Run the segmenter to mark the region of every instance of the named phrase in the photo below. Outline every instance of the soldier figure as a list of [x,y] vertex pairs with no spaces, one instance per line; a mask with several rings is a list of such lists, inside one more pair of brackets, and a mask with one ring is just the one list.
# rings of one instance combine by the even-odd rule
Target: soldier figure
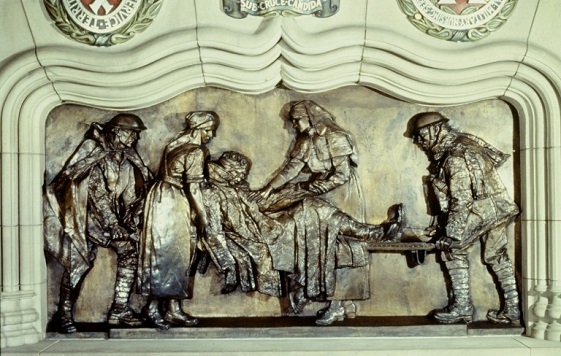
[[113,325],[140,325],[143,321],[128,305],[129,298],[138,262],[137,243],[144,197],[152,175],[135,149],[141,131],[147,129],[140,118],[132,114],[118,114],[105,124],[93,123],[85,136],[84,140],[67,162],[61,171],[47,187],[45,196],[44,227],[45,250],[54,256],[65,269],[62,277],[58,310],[54,318],[62,333],[76,332],[73,316],[73,309],[81,283],[93,264],[98,246],[113,249],[117,255],[117,267],[114,300],[108,315],[108,324]]
[[442,323],[469,322],[473,320],[474,308],[470,297],[468,249],[480,239],[482,243],[484,261],[494,273],[499,284],[504,300],[504,306],[500,310],[492,309],[487,312],[487,319],[495,323],[519,325],[520,321],[519,300],[513,266],[507,254],[507,242],[506,228],[518,215],[519,209],[510,197],[497,172],[498,168],[510,157],[475,136],[457,131],[448,124],[448,119],[435,112],[417,114],[410,121],[412,132],[406,133],[420,149],[426,153],[431,163],[429,169],[430,175],[426,181],[428,194],[436,200],[438,206],[433,214],[437,216],[436,225],[428,228],[437,237],[436,246],[442,252],[443,260],[450,277],[451,285],[451,300],[447,307],[432,311],[433,318]]

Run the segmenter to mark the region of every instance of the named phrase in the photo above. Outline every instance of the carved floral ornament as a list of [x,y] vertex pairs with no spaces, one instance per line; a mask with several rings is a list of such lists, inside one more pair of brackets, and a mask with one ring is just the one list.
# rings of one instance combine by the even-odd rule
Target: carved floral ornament
[[143,31],[150,25],[159,11],[163,0],[44,0],[46,8],[51,18],[55,21],[55,25],[65,34],[77,41],[85,44],[97,46],[110,46],[122,43],[131,39],[134,35]]
[[275,16],[289,16],[312,15],[323,18],[333,16],[339,9],[340,0],[223,0],[223,11],[228,15],[235,18],[244,18],[248,15],[268,17]]
[[421,31],[431,36],[445,40],[459,42],[475,41],[484,38],[501,27],[512,14],[518,0],[398,0],[399,5],[412,24]]

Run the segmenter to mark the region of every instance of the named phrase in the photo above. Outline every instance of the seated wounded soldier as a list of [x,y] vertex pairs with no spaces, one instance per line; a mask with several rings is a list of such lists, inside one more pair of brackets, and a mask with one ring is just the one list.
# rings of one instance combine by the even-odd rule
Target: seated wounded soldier
[[[330,302],[330,307],[315,322],[319,325],[328,325],[347,316],[347,311],[343,307],[344,293],[339,292],[335,296],[335,269],[342,267],[360,267],[368,263],[367,259],[353,260],[352,256],[339,257],[338,238],[342,235],[352,238],[358,242],[394,240],[401,228],[401,215],[378,225],[360,223],[321,198],[306,198],[284,210],[274,213],[262,213],[268,208],[250,200],[249,195],[250,191],[246,180],[250,167],[250,160],[241,153],[229,151],[224,153],[219,159],[208,164],[210,187],[202,193],[208,219],[207,234],[204,245],[219,270],[234,270],[236,278],[228,277],[222,293],[232,292],[239,285],[243,292],[256,290],[262,293],[274,296],[282,296],[280,271],[286,272],[292,281],[291,292],[292,312],[299,313],[308,301]],[[363,300],[368,298],[369,294],[365,293]],[[347,288],[354,288],[350,282]],[[337,289],[346,289],[345,285]],[[299,295],[294,302],[294,295]]]

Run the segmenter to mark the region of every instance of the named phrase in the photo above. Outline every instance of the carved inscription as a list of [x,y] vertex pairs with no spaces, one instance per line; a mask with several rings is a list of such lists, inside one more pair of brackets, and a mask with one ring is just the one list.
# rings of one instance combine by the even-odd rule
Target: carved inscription
[[85,0],[63,0],[64,6],[70,16],[78,25],[87,30],[96,33],[104,34],[115,30],[132,19],[135,14],[139,11],[142,1],[140,0],[117,0],[115,5],[110,4],[107,0],[102,1],[98,0],[86,6]]
[[58,28],[72,39],[85,44],[99,46],[110,46],[124,42],[133,37],[136,33],[141,32],[151,23],[158,12],[163,0],[44,0],[45,7]]
[[241,18],[245,17],[249,14],[255,16],[276,16],[280,15],[285,16],[314,15],[317,17],[328,17],[333,15],[339,10],[339,0],[238,0],[223,0],[223,4],[224,12],[232,17]]
[[410,21],[416,28],[434,37],[452,41],[472,41],[482,39],[500,27],[513,12],[517,0],[440,0],[398,0],[399,5]]

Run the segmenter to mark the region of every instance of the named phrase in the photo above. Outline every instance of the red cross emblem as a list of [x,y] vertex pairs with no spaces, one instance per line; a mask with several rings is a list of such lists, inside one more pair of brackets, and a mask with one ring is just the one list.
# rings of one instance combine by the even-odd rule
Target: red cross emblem
[[456,14],[460,15],[462,11],[466,8],[471,6],[475,6],[480,7],[486,4],[490,0],[439,0],[437,4],[438,5],[443,5],[448,7],[452,9]]
[[81,1],[85,8],[92,12],[93,14],[101,16],[106,15],[112,12],[118,7],[122,0],[81,0]]

